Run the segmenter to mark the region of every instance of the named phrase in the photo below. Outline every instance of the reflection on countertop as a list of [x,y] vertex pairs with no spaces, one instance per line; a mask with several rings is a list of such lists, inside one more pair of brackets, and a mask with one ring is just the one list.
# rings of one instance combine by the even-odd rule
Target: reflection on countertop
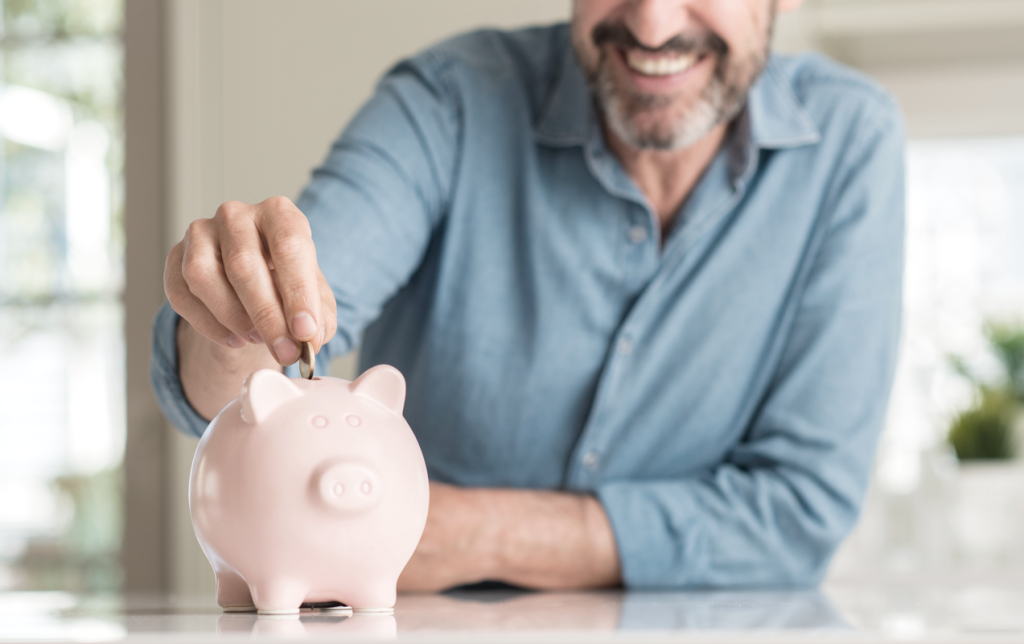
[[509,589],[463,590],[440,594],[401,594],[393,615],[348,614],[332,610],[303,610],[299,616],[280,617],[221,612],[211,598],[133,595],[123,596],[78,596],[62,593],[0,593],[0,641],[149,641],[311,640],[372,641],[394,639],[424,642],[492,640],[504,642],[701,641],[882,641],[895,639],[917,641],[1024,642],[1024,583],[993,586],[831,586],[821,591],[677,591],[527,592]]
[[555,631],[686,630],[845,629],[849,626],[820,591],[688,591],[684,592],[654,591],[614,591],[579,593],[544,593],[507,590],[480,590],[476,591],[458,591],[436,595],[410,595],[401,597],[396,609],[401,631],[450,630],[492,631],[525,630]]

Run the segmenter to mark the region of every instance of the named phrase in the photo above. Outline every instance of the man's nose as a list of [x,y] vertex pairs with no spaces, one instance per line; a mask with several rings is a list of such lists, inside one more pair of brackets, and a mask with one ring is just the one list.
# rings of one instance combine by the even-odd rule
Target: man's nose
[[694,0],[632,0],[629,4],[625,18],[626,24],[640,43],[647,48],[656,49],[685,30],[694,20],[691,10]]

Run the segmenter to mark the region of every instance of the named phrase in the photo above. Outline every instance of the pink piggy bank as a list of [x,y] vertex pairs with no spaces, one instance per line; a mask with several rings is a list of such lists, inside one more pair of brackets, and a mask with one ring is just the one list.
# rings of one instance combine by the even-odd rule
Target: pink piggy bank
[[273,370],[259,370],[248,377],[239,396],[216,416],[200,441],[193,462],[190,481],[190,512],[197,537],[216,574],[218,604],[230,612],[257,609],[262,613],[297,613],[302,602],[342,602],[357,611],[390,611],[396,601],[396,582],[421,537],[428,511],[428,475],[418,442],[402,415],[406,391],[404,377],[393,367],[380,365],[351,382],[335,378],[291,379]]

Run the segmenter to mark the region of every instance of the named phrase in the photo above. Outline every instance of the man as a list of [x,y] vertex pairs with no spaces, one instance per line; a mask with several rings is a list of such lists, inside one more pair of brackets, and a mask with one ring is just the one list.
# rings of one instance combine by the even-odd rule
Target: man
[[227,202],[212,219],[198,219],[169,255],[165,281],[169,302],[156,321],[154,382],[170,418],[195,435],[233,397],[250,371],[295,363],[299,341],[312,341],[323,357],[344,354],[362,341],[362,364],[392,363],[409,381],[406,416],[421,442],[433,483],[428,524],[399,588],[431,590],[490,579],[536,588],[808,585],[821,579],[833,550],[856,521],[890,385],[898,340],[902,254],[902,130],[896,106],[875,84],[818,57],[769,57],[768,45],[775,12],[794,9],[801,0],[577,0],[571,25],[504,33],[483,31],[448,41],[396,66],[337,142],[296,204],[279,197],[254,205]]

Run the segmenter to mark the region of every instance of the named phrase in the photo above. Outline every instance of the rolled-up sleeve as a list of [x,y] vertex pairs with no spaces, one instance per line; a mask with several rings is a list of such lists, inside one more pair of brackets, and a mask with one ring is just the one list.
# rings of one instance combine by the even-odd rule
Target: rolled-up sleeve
[[165,415],[172,424],[185,433],[200,438],[209,424],[191,405],[184,394],[178,368],[177,339],[177,328],[180,317],[171,307],[169,303],[165,303],[154,318],[151,367],[151,382],[159,403]]
[[598,495],[613,525],[627,587],[814,585],[823,577],[835,548],[855,524],[868,482],[878,433],[883,423],[898,353],[903,259],[904,137],[898,110],[892,109],[861,130],[828,203],[820,246],[802,290],[777,369],[750,428],[720,464],[696,476],[678,480],[644,481],[612,481],[599,486]]

